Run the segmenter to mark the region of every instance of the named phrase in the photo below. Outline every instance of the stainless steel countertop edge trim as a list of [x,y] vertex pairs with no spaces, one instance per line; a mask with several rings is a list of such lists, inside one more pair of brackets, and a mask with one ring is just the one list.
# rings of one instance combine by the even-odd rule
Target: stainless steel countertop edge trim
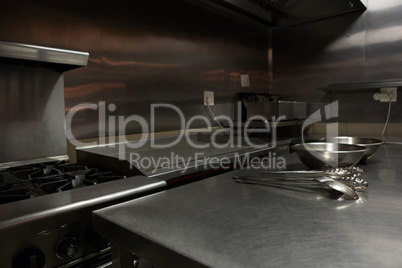
[[[29,221],[30,222],[46,217],[55,216],[72,211],[76,212],[83,209],[87,209],[94,206],[111,201],[117,198],[122,198],[126,196],[133,195],[138,193],[150,191],[150,190],[163,189],[167,186],[165,181],[156,181],[156,182],[129,189],[111,193],[97,197],[93,198],[89,198],[85,200],[77,201],[69,204],[61,205],[57,204],[53,207],[48,208],[40,211],[22,215],[0,222],[0,233],[7,231],[9,229],[14,228],[18,225],[25,224]],[[41,198],[40,196],[35,199]],[[42,196],[46,198],[48,196]]]

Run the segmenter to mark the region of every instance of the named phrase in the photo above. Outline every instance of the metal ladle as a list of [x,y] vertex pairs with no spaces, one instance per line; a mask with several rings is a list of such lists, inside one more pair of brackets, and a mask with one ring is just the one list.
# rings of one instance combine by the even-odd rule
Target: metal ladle
[[342,176],[357,177],[361,176],[364,172],[361,168],[357,167],[345,167],[343,168],[338,168],[319,170],[274,170],[262,172],[260,173],[265,174],[281,174],[292,175],[290,174],[297,175],[320,175],[329,176],[333,175],[338,176]]
[[329,177],[324,176],[307,179],[297,180],[291,179],[279,180],[272,178],[268,178],[248,176],[236,176],[232,178],[238,183],[258,184],[263,185],[274,186],[283,185],[290,186],[295,185],[297,186],[309,184],[316,184],[318,183],[323,184],[345,195],[347,198],[356,200],[360,198],[359,197],[356,192],[346,185]]
[[365,190],[368,186],[368,183],[360,176],[363,174],[363,170],[359,168],[355,167],[349,168],[339,168],[323,170],[307,170],[285,171],[276,170],[261,172],[261,174],[270,174],[270,179],[277,178],[285,179],[289,180],[291,178],[302,180],[307,180],[324,176],[325,177],[329,177],[344,184],[345,184],[354,190],[361,191]]

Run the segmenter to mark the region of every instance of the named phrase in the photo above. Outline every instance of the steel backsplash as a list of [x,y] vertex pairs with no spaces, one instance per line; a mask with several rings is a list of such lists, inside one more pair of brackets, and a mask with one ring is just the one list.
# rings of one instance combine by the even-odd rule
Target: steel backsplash
[[10,162],[55,156],[66,155],[67,151],[64,130],[64,96],[63,91],[64,87],[62,74],[47,68],[0,63],[0,144],[1,148],[0,163]]
[[[326,87],[331,84],[358,83],[366,83],[372,81],[386,81],[394,79],[401,79],[401,71],[402,66],[401,55],[402,33],[400,29],[402,5],[397,1],[366,0],[367,10],[361,14],[356,13],[317,22],[279,29],[273,31],[273,58],[274,62],[273,73],[273,92],[291,98],[310,102],[310,114],[332,101],[339,100],[339,117],[337,121],[348,124],[363,123],[367,125],[376,124],[376,132],[379,136],[387,116],[388,103],[381,103],[373,99],[373,95],[380,89],[355,90],[339,92],[327,92],[317,91],[318,88]],[[402,106],[397,103],[392,103],[390,122],[400,124],[394,130],[400,134],[400,130]],[[368,126],[366,130],[371,130]]]
[[[113,1],[42,1],[5,1],[0,12],[0,40],[16,42],[89,52],[90,56],[88,66],[64,73],[65,83],[65,108],[67,113],[79,104],[104,102],[108,105],[113,103],[117,106],[114,112],[106,110],[108,116],[124,116],[139,115],[150,121],[150,104],[155,103],[170,103],[181,109],[187,119],[194,115],[208,115],[203,104],[203,90],[215,90],[216,114],[226,113],[229,107],[235,107],[237,93],[247,91],[268,92],[268,41],[267,32],[242,23],[184,1],[131,1],[127,0]],[[99,137],[99,110],[82,109],[74,115],[72,122],[72,132],[77,139]],[[182,127],[177,114],[173,111],[160,109],[156,115],[156,131],[176,130]],[[250,75],[250,88],[242,89],[240,85],[240,76],[243,72]],[[127,124],[126,134],[134,134],[142,131],[138,124]],[[29,109],[21,105],[21,110],[15,111],[21,115],[29,113]],[[7,98],[4,102],[20,105],[20,102]],[[197,122],[192,127],[205,127],[204,123]],[[54,121],[64,121],[59,115]],[[113,135],[106,128],[105,135]],[[60,123],[54,125],[56,129],[60,127]],[[108,120],[104,123],[108,126]]]

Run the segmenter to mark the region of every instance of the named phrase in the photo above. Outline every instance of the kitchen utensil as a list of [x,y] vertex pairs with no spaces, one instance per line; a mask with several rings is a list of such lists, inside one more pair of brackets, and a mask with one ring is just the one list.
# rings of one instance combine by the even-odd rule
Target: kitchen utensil
[[364,180],[364,179],[360,177],[363,173],[363,170],[357,167],[353,167],[349,168],[341,168],[329,169],[320,171],[314,170],[307,170],[285,171],[270,171],[260,173],[262,174],[270,174],[283,179],[292,178],[307,179],[315,177],[327,176],[333,179],[341,182],[345,184],[355,190],[360,191],[365,190],[368,186],[368,182]]
[[344,136],[340,136],[338,137],[334,137],[322,139],[322,141],[345,144],[353,145],[357,145],[366,147],[368,149],[363,155],[360,161],[364,161],[370,158],[376,153],[378,149],[384,142],[378,139],[370,138],[363,138]]
[[323,142],[310,142],[308,143],[297,144],[291,147],[296,151],[298,156],[303,163],[304,164],[312,169],[320,170],[325,169],[337,167],[351,167],[359,162],[363,155],[368,149],[364,147],[356,145],[343,144]]
[[[336,181],[338,181],[346,185],[356,191],[361,191],[365,190],[368,186],[368,182],[363,179],[358,177],[343,177],[336,175],[333,175],[329,176],[324,176],[330,178]],[[293,177],[293,176],[288,177],[286,174],[281,174],[286,176],[281,178],[280,176],[274,177],[270,177],[270,179],[274,179],[286,181],[294,181],[311,180],[322,177],[322,175],[314,174],[313,176],[307,177],[302,177],[298,176]]]
[[323,184],[345,195],[348,199],[352,199],[356,200],[360,198],[359,197],[356,192],[346,185],[329,177],[323,176],[309,179],[295,180],[288,180],[290,179],[283,180],[279,180],[274,178],[270,178],[247,176],[236,176],[232,178],[238,183],[258,184],[262,185],[275,186],[307,186],[312,185]]
[[338,168],[319,170],[274,170],[263,172],[261,173],[264,174],[302,174],[311,175],[309,174],[333,175],[348,176],[352,176],[354,177],[362,175],[364,172],[361,168],[357,167],[350,167],[346,168]]

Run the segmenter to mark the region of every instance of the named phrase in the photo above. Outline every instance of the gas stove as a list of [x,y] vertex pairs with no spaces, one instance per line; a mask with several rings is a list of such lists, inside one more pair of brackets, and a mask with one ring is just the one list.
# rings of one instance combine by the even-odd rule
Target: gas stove
[[123,175],[117,174],[109,170],[104,170],[97,168],[89,168],[86,166],[78,164],[72,164],[65,161],[58,161],[56,162],[42,163],[10,168],[0,171],[0,204],[2,204],[60,192],[82,187],[127,178]]
[[211,148],[204,151],[203,162],[189,156],[200,153],[184,141],[173,148],[161,149],[144,148],[140,151],[126,151],[130,153],[136,153],[143,159],[169,156],[173,151],[184,157],[185,162],[167,167],[153,167],[154,172],[142,169],[138,166],[132,166],[126,161],[118,159],[112,151],[117,149],[112,146],[93,148],[82,148],[77,150],[77,160],[79,164],[57,161],[12,167],[0,170],[0,241],[8,241],[0,245],[0,260],[2,260],[2,268],[37,267],[45,268],[56,267],[102,267],[104,261],[111,262],[109,242],[92,230],[92,211],[144,196],[227,171],[216,167],[210,159],[225,159],[244,162],[240,160],[265,154],[270,148],[257,149],[249,147],[222,149]]
[[83,165],[63,160],[59,161],[49,161],[31,164],[24,164],[0,169],[0,240],[6,243],[0,243],[0,254],[1,266],[6,268],[35,267],[47,268],[54,267],[102,267],[111,262],[109,241],[105,239],[92,230],[91,216],[92,210],[112,205],[165,189],[166,185],[165,181],[139,176],[126,176],[106,168]]

